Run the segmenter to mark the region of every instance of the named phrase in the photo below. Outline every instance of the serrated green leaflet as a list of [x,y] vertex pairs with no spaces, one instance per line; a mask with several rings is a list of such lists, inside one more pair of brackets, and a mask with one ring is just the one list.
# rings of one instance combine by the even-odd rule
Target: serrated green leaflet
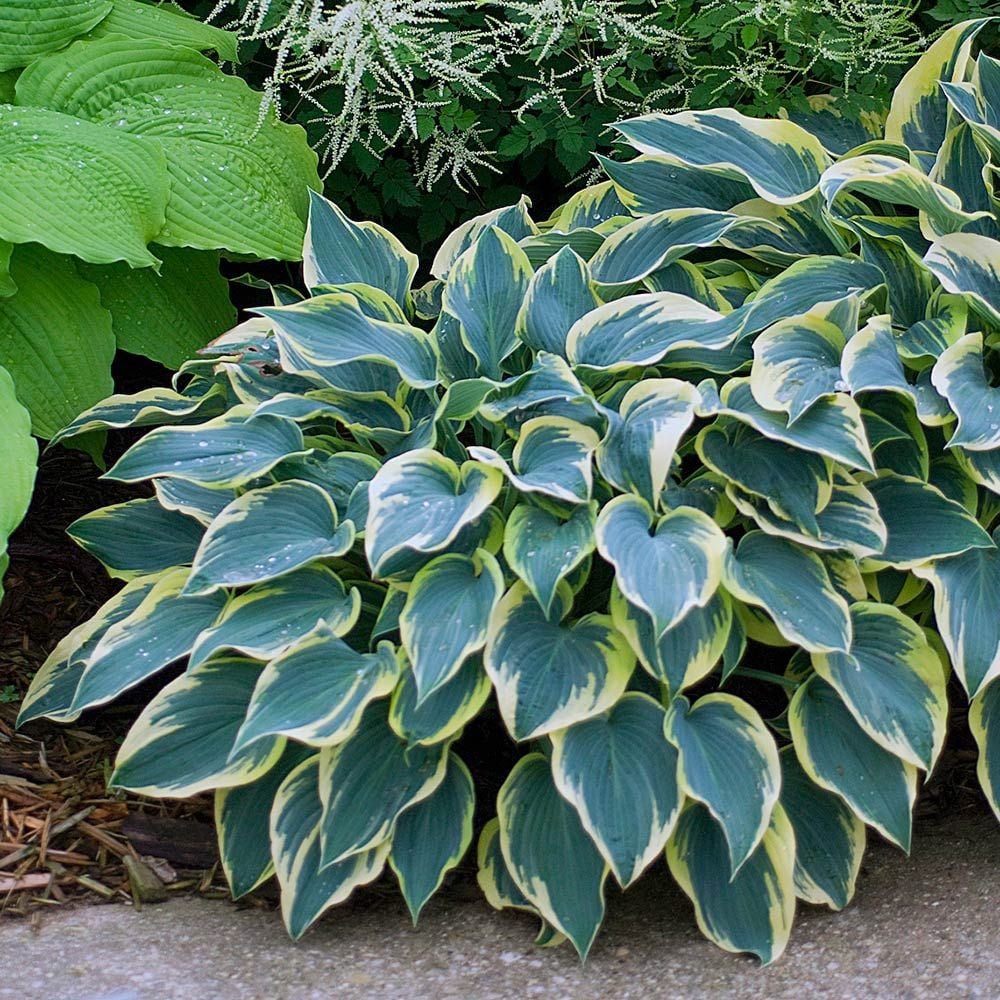
[[699,927],[708,938],[727,951],[754,953],[766,966],[781,956],[788,941],[795,909],[794,863],[795,851],[794,833],[781,806],[776,804],[759,846],[734,876],[730,877],[727,845],[721,829],[706,808],[691,802],[681,815],[666,852],[671,873],[694,904]]
[[576,811],[558,792],[545,757],[539,754],[529,754],[518,762],[500,791],[497,802],[500,842],[504,860],[517,887],[546,920],[568,937],[581,957],[586,957],[604,915],[603,887],[609,868],[588,836]]
[[646,695],[632,692],[623,696],[612,710],[553,734],[552,774],[561,795],[575,807],[584,826],[621,885],[629,886],[662,851],[679,813],[682,798],[677,779],[677,750],[663,737],[664,708]]
[[905,850],[909,851],[912,821],[911,812],[916,795],[917,771],[915,766],[900,759],[879,746],[864,732],[835,690],[818,676],[814,676],[798,689],[789,707],[788,720],[798,758],[808,776],[820,786],[840,796],[860,818]]
[[636,660],[624,637],[613,626],[608,615],[589,614],[568,625],[561,624],[570,609],[572,595],[567,583],[560,583],[552,611],[547,615],[520,581],[512,586],[493,610],[483,661],[492,681],[506,726],[515,740],[528,740],[604,712],[622,696]]

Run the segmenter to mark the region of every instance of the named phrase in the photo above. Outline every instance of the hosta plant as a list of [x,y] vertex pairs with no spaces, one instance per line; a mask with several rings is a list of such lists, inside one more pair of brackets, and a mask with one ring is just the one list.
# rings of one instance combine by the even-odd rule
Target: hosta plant
[[490,904],[536,913],[547,944],[566,938],[585,956],[601,924],[608,880],[627,887],[662,855],[712,941],[772,962],[786,945],[797,901],[843,908],[852,897],[869,827],[907,851],[917,788],[942,753],[950,690],[969,707],[985,794],[1000,807],[1000,558],[992,531],[1000,513],[1000,391],[991,385],[1000,326],[1000,235],[991,185],[1000,155],[1000,61],[971,55],[980,21],[951,28],[900,83],[884,137],[837,159],[799,125],[723,111],[642,117],[617,126],[638,156],[537,224],[524,202],[466,223],[444,242],[424,287],[412,286],[418,262],[387,232],[314,197],[304,256],[308,299],[279,288],[277,300],[183,368],[173,387],[105,401],[62,432],[157,424],[107,474],[125,483],[151,482],[155,495],[100,510],[74,523],[70,534],[125,582],[118,595],[56,647],[25,699],[20,718],[70,720],[181,662],[125,738],[111,783],[151,795],[184,796],[215,788],[221,857],[236,896],[276,873],[287,927],[296,938],[328,907],[391,867],[414,917],[471,845],[477,775],[463,763],[482,720],[500,719],[517,759],[478,833],[479,881]]

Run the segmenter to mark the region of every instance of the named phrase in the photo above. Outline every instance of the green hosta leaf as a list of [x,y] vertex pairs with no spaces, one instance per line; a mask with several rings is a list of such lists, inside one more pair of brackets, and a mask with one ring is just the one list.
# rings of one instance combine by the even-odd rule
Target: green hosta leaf
[[155,6],[142,0],[113,0],[113,9],[87,36],[93,38],[113,34],[139,39],[153,38],[201,51],[214,50],[222,61],[238,62],[237,34],[203,22],[199,19],[182,11],[179,6],[167,4]]
[[603,285],[628,285],[646,278],[653,272],[687,256],[693,249],[716,245],[728,231],[742,224],[744,220],[734,215],[695,208],[671,209],[641,218],[620,229],[608,238],[589,261],[594,281]]
[[208,789],[246,784],[262,775],[277,762],[285,746],[282,739],[265,740],[238,754],[231,753],[261,667],[254,661],[233,657],[208,662],[174,680],[155,696],[131,728],[118,753],[110,784],[154,796],[187,797]]
[[128,616],[111,624],[89,654],[70,710],[75,712],[111,701],[123,692],[189,653],[202,630],[212,625],[225,603],[223,594],[194,597],[182,596],[181,591],[189,570],[182,568],[163,575]]
[[[0,366],[0,422],[4,435],[4,462],[5,470],[0,489],[0,565],[5,558],[8,537],[25,515],[31,498],[35,477],[38,453],[38,446],[31,436],[30,417],[26,409],[18,402],[13,381],[6,370]],[[4,593],[0,585],[0,599]]]
[[517,337],[532,350],[549,352],[565,357],[567,336],[574,323],[600,304],[593,290],[588,265],[569,247],[564,247],[536,271],[527,287],[516,323]]
[[126,579],[132,576],[153,573],[180,565],[190,565],[204,533],[203,527],[194,519],[163,508],[156,499],[137,499],[98,510],[74,521],[67,529],[67,533],[85,550],[103,563],[111,575]]
[[858,723],[873,740],[894,755],[928,771],[932,768],[944,742],[947,713],[946,679],[937,655],[919,626],[892,605],[860,602],[851,606],[852,638],[849,653],[814,654],[813,664],[819,676],[836,689]]
[[111,36],[91,41],[80,41],[63,50],[36,60],[17,82],[18,104],[52,109],[99,125],[110,141],[125,142],[131,135],[142,136],[141,148],[165,157],[170,186],[163,227],[152,234],[160,244],[232,251],[253,256],[297,259],[301,252],[309,188],[319,188],[315,154],[309,149],[303,129],[280,123],[272,109],[261,119],[260,96],[238,78],[224,75],[215,64],[197,52],[162,41]]
[[816,316],[806,315],[777,322],[757,337],[753,344],[754,360],[750,378],[750,387],[756,402],[767,409],[788,413],[788,422],[793,425],[818,399],[835,394],[846,387],[841,375],[841,354],[846,342],[843,332],[835,324]]
[[781,805],[775,805],[770,821],[757,849],[737,872],[730,878],[728,848],[721,829],[706,808],[691,802],[683,812],[667,848],[667,860],[672,874],[694,905],[699,928],[708,938],[727,951],[754,953],[766,966],[780,957],[788,941],[795,911],[795,889],[794,878],[795,836]]
[[14,379],[18,398],[31,414],[33,433],[48,439],[85,409],[112,391],[111,364],[116,350],[111,317],[101,305],[97,289],[78,275],[70,259],[52,254],[35,244],[16,246],[11,263],[11,273],[18,287],[17,295],[0,298],[0,363]]
[[732,604],[725,592],[719,588],[704,607],[693,607],[674,625],[657,638],[652,619],[648,614],[626,601],[616,585],[611,591],[610,610],[615,626],[624,634],[645,669],[656,679],[665,685],[672,696],[703,679],[711,672],[722,657],[729,639],[733,622]]
[[161,233],[168,194],[168,181],[164,157],[156,145],[126,134],[78,120],[45,107],[18,107],[0,106],[0,136],[3,152],[0,162],[5,179],[0,201],[0,237],[14,243],[41,242],[47,249],[97,263],[124,261],[133,267],[150,267],[159,263],[146,245]]
[[[679,754],[678,779],[684,794],[704,803],[721,826],[727,843],[730,869],[734,876],[751,856],[765,834],[780,788],[780,769],[777,746],[755,709],[742,700],[727,694],[716,693],[702,696],[692,705],[683,695],[674,699],[665,721],[665,735],[677,747]],[[739,768],[734,768],[733,761],[739,761]]]
[[321,285],[341,285],[357,283],[384,290],[402,308],[406,308],[418,260],[390,232],[372,222],[353,223],[335,204],[310,190],[310,208],[303,252],[303,275],[306,286],[311,289]]
[[369,487],[369,511],[365,533],[366,553],[375,575],[386,578],[415,554],[439,551],[453,542],[463,527],[472,523],[488,509],[499,492],[504,478],[499,471],[471,462],[464,463],[461,468],[448,458],[428,449],[417,449],[386,462],[372,480]]
[[321,865],[321,820],[323,805],[320,796],[319,756],[313,755],[290,773],[280,786],[270,813],[270,841],[275,870],[281,889],[281,905],[284,922],[290,936],[297,941],[326,910],[347,898],[355,888],[373,881],[383,870],[389,854],[390,842],[386,841],[369,851],[358,853],[334,865]]
[[911,810],[916,797],[917,773],[915,766],[898,758],[881,747],[865,733],[833,688],[819,677],[815,675],[797,690],[789,708],[788,719],[798,759],[809,777],[820,786],[840,796],[860,818],[874,827],[891,841],[908,851],[911,837]]
[[1000,817],[1000,725],[1000,684],[991,683],[980,691],[973,700],[969,712],[969,727],[979,746],[979,756],[977,771],[981,786],[994,812]]
[[679,813],[682,799],[677,780],[678,752],[663,736],[665,710],[651,698],[641,693],[628,693],[608,712],[552,734],[552,774],[561,795],[575,807],[586,830],[623,888],[633,882],[662,852]]
[[958,419],[958,424],[948,443],[949,447],[959,446],[972,451],[988,451],[1000,447],[1000,392],[989,384],[984,367],[983,334],[967,334],[943,351],[934,366],[931,377],[935,388],[943,396]]
[[318,376],[337,386],[343,373],[357,367],[353,362],[371,361],[394,368],[405,381],[417,388],[428,388],[436,385],[436,361],[429,336],[421,330],[400,322],[392,322],[367,316],[355,295],[345,291],[324,293],[286,306],[259,308],[255,311],[273,322],[284,369],[295,373]]
[[608,430],[597,451],[598,465],[603,476],[619,489],[635,492],[653,507],[657,506],[670,472],[678,445],[693,421],[700,398],[694,386],[676,379],[646,379],[629,388],[620,401],[617,415],[610,415]]
[[190,655],[190,667],[195,666],[222,650],[231,649],[257,659],[266,660],[282,654],[321,624],[336,635],[347,634],[354,626],[361,611],[361,594],[356,588],[347,589],[338,576],[322,565],[309,565],[296,570],[278,579],[259,584],[227,601],[216,623],[200,633]]
[[972,233],[955,233],[941,238],[931,246],[924,258],[925,263],[948,292],[964,295],[973,310],[990,323],[1000,324],[1000,241]]
[[547,921],[568,937],[582,958],[588,953],[604,916],[603,887],[609,869],[588,835],[576,811],[559,793],[553,781],[548,762],[542,754],[528,754],[517,763],[500,790],[497,801],[500,843],[506,865],[519,890]]
[[910,568],[929,560],[962,553],[972,549],[993,548],[993,543],[986,532],[961,504],[947,498],[937,488],[910,476],[882,473],[879,478],[868,481],[865,485],[874,497],[888,532],[888,540],[879,560],[899,568]]
[[787,746],[780,753],[782,778],[779,801],[794,831],[795,843],[794,881],[796,894],[806,902],[828,906],[835,910],[843,909],[852,899],[866,844],[865,826],[838,796],[817,785],[806,773],[799,762],[793,747]]
[[159,275],[150,268],[134,270],[122,263],[110,266],[76,265],[82,276],[98,286],[102,305],[111,312],[112,327],[119,349],[157,361],[169,368],[176,369],[214,338],[236,324],[236,312],[229,300],[228,282],[219,272],[219,253],[157,246],[156,252],[162,259]]
[[614,126],[638,152],[701,168],[707,174],[749,183],[759,196],[777,204],[790,204],[805,199],[814,191],[829,159],[818,139],[790,121],[749,118],[731,109],[720,109],[712,111],[687,111],[674,114],[652,114],[618,123]]
[[268,662],[260,676],[233,747],[234,756],[243,753],[245,749],[264,738],[280,734],[311,746],[330,746],[346,741],[357,727],[366,706],[374,699],[384,697],[392,691],[399,674],[399,666],[392,643],[382,641],[373,654],[359,653],[323,627]]
[[572,595],[567,583],[560,583],[552,611],[546,615],[524,583],[516,582],[494,609],[484,655],[485,667],[493,683],[504,721],[515,740],[531,739],[600,714],[616,702],[626,688],[636,658],[621,635],[606,615],[590,614],[569,625],[560,624],[570,610]]
[[573,324],[567,336],[566,354],[573,364],[608,371],[622,370],[633,366],[658,364],[673,351],[689,348],[722,351],[733,343],[742,325],[742,317],[737,314],[724,315],[686,296],[670,292],[655,292],[628,296],[598,307]]
[[220,860],[234,899],[238,899],[255,889],[274,874],[269,831],[269,815],[278,789],[289,774],[310,755],[309,749],[288,743],[278,762],[264,774],[248,784],[218,789],[215,794],[215,814]]
[[350,550],[355,536],[353,521],[339,524],[336,509],[325,491],[311,483],[289,480],[245,493],[227,505],[210,526],[199,546],[184,593],[205,594],[222,588],[258,583],[282,576],[315,560],[340,556]]
[[442,307],[461,323],[462,342],[478,361],[481,373],[489,378],[501,378],[501,363],[518,345],[514,327],[532,275],[531,266],[523,251],[510,236],[494,225],[482,231],[473,244],[452,264],[443,294]]
[[724,566],[723,581],[727,590],[744,602],[767,611],[782,636],[812,652],[848,651],[851,638],[851,623],[847,604],[833,586],[825,566],[817,555],[801,548],[786,539],[753,530],[742,538],[736,551],[729,554]]
[[150,432],[133,445],[106,474],[106,478],[127,482],[135,482],[158,476],[167,476],[214,488],[232,487],[245,484],[269,471],[281,460],[306,454],[301,431],[292,421],[272,416],[253,417],[236,410],[197,426],[189,427],[159,427]]
[[927,158],[929,166],[946,136],[948,121],[948,103],[940,83],[962,78],[976,34],[988,23],[988,19],[966,21],[952,26],[937,39],[905,75],[894,91],[885,131],[886,139],[898,143]]
[[38,56],[61,47],[73,39],[87,32],[108,15],[113,6],[111,0],[50,0],[42,6],[35,0],[8,0],[0,14],[0,71],[25,66]]
[[21,704],[17,722],[19,726],[42,716],[61,721],[73,721],[81,713],[71,709],[80,679],[87,665],[89,656],[105,633],[111,626],[132,614],[157,582],[156,576],[129,581],[110,599],[104,603],[92,617],[75,628],[58,643],[37,671]]
[[321,823],[322,867],[337,863],[377,846],[391,837],[398,817],[403,810],[431,794],[443,780],[448,760],[446,743],[429,747],[409,746],[398,738],[388,725],[386,702],[376,702],[367,709],[351,738],[336,746],[324,748],[320,755],[320,791],[324,809]]
[[596,503],[576,507],[568,519],[563,521],[548,511],[523,503],[515,507],[508,518],[504,534],[503,553],[509,567],[528,587],[531,593],[546,614],[550,612],[557,593],[558,584],[591,554],[595,546],[594,536]]
[[842,393],[819,399],[790,426],[786,414],[765,410],[753,399],[749,378],[733,378],[724,385],[720,393],[716,393],[714,381],[702,382],[698,387],[702,400],[699,416],[721,415],[731,417],[750,426],[765,437],[808,451],[826,456],[851,468],[874,471],[873,461],[859,407],[853,399]]
[[583,503],[590,499],[593,487],[592,457],[601,439],[595,430],[570,418],[559,416],[541,416],[525,422],[513,451],[512,461],[513,469],[501,455],[489,448],[473,446],[468,449],[470,456],[479,462],[502,471],[514,486],[523,493],[538,493],[571,503]]
[[974,696],[1000,674],[1000,549],[973,548],[963,554],[914,567],[913,571],[919,578],[930,581],[934,589],[934,604],[936,624],[958,676],[970,697]]
[[489,679],[484,670],[481,655],[474,654],[465,660],[455,675],[429,695],[420,700],[415,676],[412,670],[404,669],[402,678],[394,691],[390,707],[389,722],[394,731],[409,743],[430,745],[452,739],[482,708],[492,690]]
[[453,678],[468,657],[482,648],[486,641],[489,618],[504,589],[503,573],[493,556],[484,550],[479,550],[471,557],[455,553],[436,557],[417,573],[408,592],[399,620],[402,642],[411,662],[417,689],[419,704]]
[[389,863],[399,880],[401,891],[415,923],[423,907],[440,886],[446,873],[460,862],[472,840],[475,799],[473,779],[464,763],[455,754],[449,754],[447,770],[442,781],[430,795],[404,810],[398,819],[392,841]]
[[615,567],[617,584],[626,598],[651,616],[657,636],[678,623],[692,608],[705,606],[719,585],[727,541],[715,522],[701,511],[686,506],[671,510],[658,519],[645,502],[634,496],[622,496],[614,499],[602,509],[597,521],[596,540],[599,553]]

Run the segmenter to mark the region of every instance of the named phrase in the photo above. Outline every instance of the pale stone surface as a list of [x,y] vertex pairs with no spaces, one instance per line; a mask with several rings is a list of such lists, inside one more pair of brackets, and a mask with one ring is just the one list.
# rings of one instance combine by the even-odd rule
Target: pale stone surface
[[1000,828],[991,817],[977,816],[927,825],[918,833],[912,859],[878,843],[868,852],[856,900],[842,915],[802,906],[787,954],[772,967],[761,970],[753,959],[723,953],[700,937],[690,908],[661,865],[625,896],[610,892],[608,920],[584,968],[568,948],[541,951],[533,946],[534,921],[524,915],[494,913],[481,901],[458,892],[430,904],[417,930],[385,885],[334,911],[298,945],[287,940],[276,913],[195,899],[181,899],[137,912],[117,905],[53,911],[35,932],[24,921],[0,923],[0,1000],[357,1000],[415,1000],[543,998],[550,1000],[598,1000],[722,998],[904,1000],[1000,997]]

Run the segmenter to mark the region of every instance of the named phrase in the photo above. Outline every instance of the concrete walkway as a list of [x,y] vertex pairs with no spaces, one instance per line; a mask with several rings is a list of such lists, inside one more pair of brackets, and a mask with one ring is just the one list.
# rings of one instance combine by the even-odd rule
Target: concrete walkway
[[452,892],[447,900],[432,901],[415,931],[386,883],[332,913],[298,945],[287,941],[276,913],[195,899],[180,899],[139,912],[113,905],[51,912],[36,931],[23,922],[0,923],[0,999],[35,1000],[407,1000],[543,998],[550,1000],[597,1000],[722,998],[904,1000],[1000,997],[1000,828],[991,817],[976,816],[923,827],[910,860],[877,842],[869,849],[855,901],[842,915],[802,906],[786,956],[767,970],[748,958],[726,954],[700,938],[690,908],[661,865],[625,896],[610,892],[609,917],[585,968],[568,948],[541,951],[533,946],[534,921],[525,915],[495,913],[470,893]]

